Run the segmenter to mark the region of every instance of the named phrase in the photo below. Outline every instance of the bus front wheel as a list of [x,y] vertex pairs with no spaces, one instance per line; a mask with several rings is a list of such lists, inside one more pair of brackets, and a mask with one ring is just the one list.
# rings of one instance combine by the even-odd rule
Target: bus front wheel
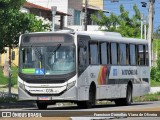
[[37,100],[37,105],[38,109],[43,110],[47,109],[48,104],[46,103],[38,102]]

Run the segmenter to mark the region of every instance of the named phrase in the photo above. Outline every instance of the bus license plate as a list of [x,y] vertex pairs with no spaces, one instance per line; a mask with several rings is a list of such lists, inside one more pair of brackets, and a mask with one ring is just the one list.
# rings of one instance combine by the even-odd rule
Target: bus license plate
[[38,100],[51,100],[51,97],[45,96],[40,96],[42,97],[38,97]]

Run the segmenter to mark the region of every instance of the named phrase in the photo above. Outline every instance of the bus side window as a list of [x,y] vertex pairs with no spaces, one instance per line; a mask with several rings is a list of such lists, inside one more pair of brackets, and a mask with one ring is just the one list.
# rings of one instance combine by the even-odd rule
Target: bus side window
[[102,42],[101,44],[100,42],[100,64],[108,64],[108,44],[106,42]]
[[139,64],[137,65],[145,65],[144,52],[144,46],[142,45],[138,45],[138,51],[139,59],[138,60]]
[[90,53],[90,64],[99,64],[99,56],[98,58],[99,55],[98,50],[98,46],[97,42],[91,42],[89,45],[90,51],[89,49]]
[[119,60],[121,65],[126,65],[126,44],[119,44],[119,57],[120,55]]
[[148,49],[148,45],[146,45],[145,48],[145,65],[147,65],[148,67],[149,63],[149,58]]
[[111,50],[110,48],[111,52],[110,51],[111,55],[111,64],[116,65],[118,62],[118,58],[117,47],[117,43],[111,43]]
[[111,44],[109,43],[107,44],[108,54],[108,64],[111,64]]
[[130,65],[136,65],[136,46],[134,44],[130,44],[129,50],[129,54],[130,58],[129,57],[130,63],[129,61]]
[[139,65],[140,65],[140,63],[139,52],[137,51],[139,51],[138,46],[137,44],[136,46],[136,64]]
[[129,65],[130,63],[130,56],[129,58],[130,54],[129,49],[129,44],[126,44],[126,64]]

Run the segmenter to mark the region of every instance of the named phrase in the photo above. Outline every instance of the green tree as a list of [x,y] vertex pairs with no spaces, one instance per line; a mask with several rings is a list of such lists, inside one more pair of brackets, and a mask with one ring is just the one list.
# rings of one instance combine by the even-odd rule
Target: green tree
[[160,40],[154,40],[153,43],[153,51],[157,53],[157,59],[156,63],[157,65],[156,66],[151,68],[151,80],[153,80],[157,82],[160,82]]
[[133,7],[134,13],[135,13],[132,17],[131,19],[129,16],[129,12],[125,10],[124,9],[123,5],[120,5],[120,13],[121,13],[119,17],[119,22],[120,20],[118,30],[122,35],[122,36],[129,37],[140,37],[140,12],[137,6],[135,4]]
[[118,22],[118,17],[112,13],[110,13],[112,14],[108,17],[103,13],[103,11],[98,11],[99,16],[100,14],[101,19],[97,18],[97,16],[93,14],[91,15],[91,19],[96,22],[99,27],[99,29],[102,29],[102,25],[103,26],[107,27],[104,29],[107,31],[113,32],[111,31],[116,31],[116,25],[117,27],[119,20]]
[[32,14],[24,13],[20,12],[20,7],[27,1],[25,0],[16,0],[16,3],[15,0],[0,0],[0,20],[0,53],[6,52],[5,51],[4,47],[8,47],[12,48],[17,46],[18,44],[19,36],[24,33],[27,32],[45,31],[49,26],[48,24],[43,24],[43,21],[39,19],[39,20],[33,15]]
[[131,19],[129,16],[129,12],[125,10],[123,5],[120,5],[120,14],[121,15],[117,16],[112,13],[107,17],[102,11],[98,12],[100,13],[100,19],[98,18],[94,15],[91,16],[91,19],[97,23],[100,27],[101,30],[102,26],[106,26],[106,31],[113,32],[118,32],[122,34],[122,36],[129,37],[140,37],[140,12],[137,6],[135,5],[134,4],[133,9],[135,14],[134,14]]

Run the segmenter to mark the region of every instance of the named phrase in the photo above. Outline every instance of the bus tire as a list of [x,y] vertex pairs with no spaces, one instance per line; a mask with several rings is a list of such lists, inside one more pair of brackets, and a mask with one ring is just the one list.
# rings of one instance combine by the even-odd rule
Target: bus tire
[[43,110],[47,109],[48,104],[46,103],[37,102],[37,105],[38,109]]
[[126,102],[123,104],[127,106],[131,104],[132,100],[132,88],[130,84],[127,85],[126,97],[124,102]]
[[127,106],[131,104],[132,100],[132,88],[130,84],[127,85],[126,98],[122,98],[118,99],[115,100],[115,104],[118,106]]

